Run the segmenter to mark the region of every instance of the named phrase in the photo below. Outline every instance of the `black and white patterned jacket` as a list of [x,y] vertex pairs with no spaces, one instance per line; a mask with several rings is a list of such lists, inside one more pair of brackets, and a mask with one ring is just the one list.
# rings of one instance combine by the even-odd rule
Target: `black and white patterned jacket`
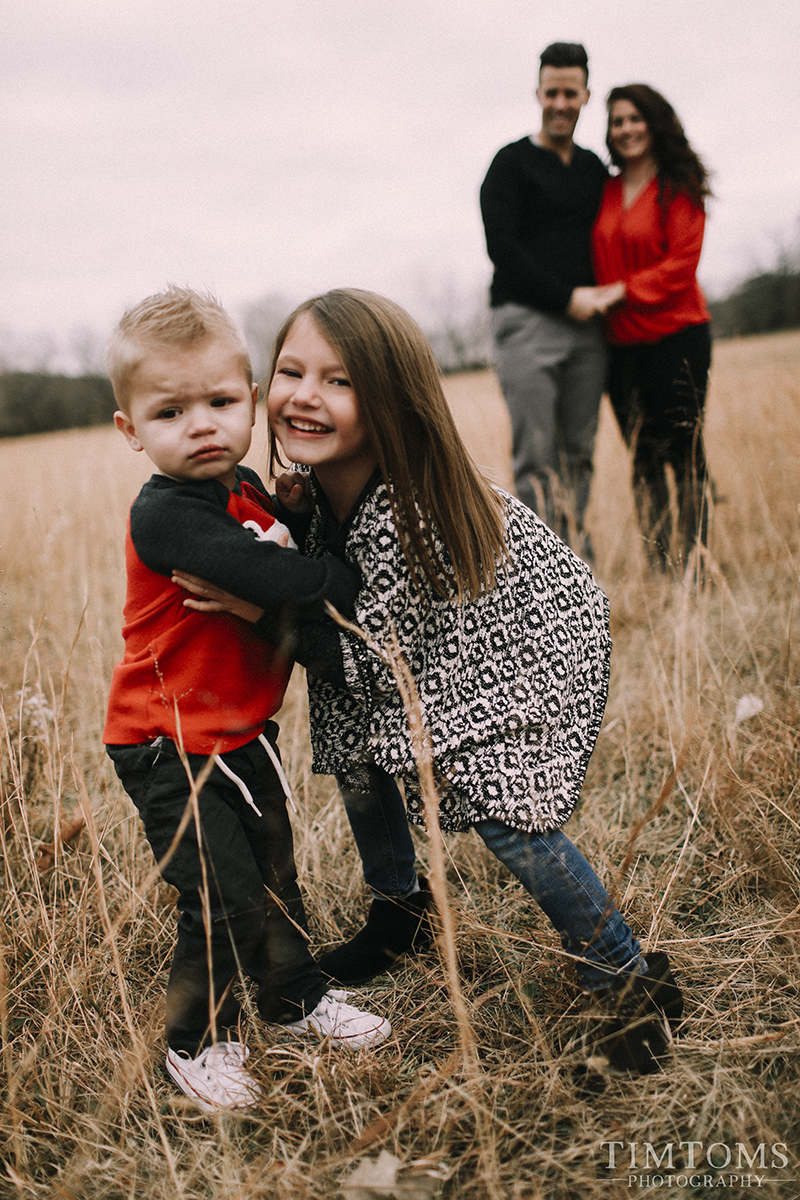
[[[459,830],[490,817],[517,828],[543,832],[562,826],[576,805],[603,716],[609,681],[608,602],[587,568],[527,507],[504,493],[508,560],[495,588],[478,599],[460,603],[440,599],[430,589],[421,594],[412,581],[398,538],[385,485],[379,480],[366,493],[340,533],[338,551],[364,578],[352,620],[380,646],[388,645],[393,629],[416,681],[441,794],[440,817],[442,829]],[[355,634],[339,630],[347,690],[308,675],[314,772],[338,775],[352,790],[364,790],[363,764],[374,763],[404,782],[410,821],[424,823],[407,718],[389,666]],[[305,552],[316,558],[332,548],[318,507],[305,537]]]

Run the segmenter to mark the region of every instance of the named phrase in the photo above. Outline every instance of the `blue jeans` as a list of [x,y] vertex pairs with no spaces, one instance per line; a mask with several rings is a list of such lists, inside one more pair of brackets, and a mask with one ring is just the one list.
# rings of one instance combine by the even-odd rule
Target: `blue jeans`
[[[475,823],[475,831],[536,901],[560,936],[563,948],[572,956],[583,987],[589,991],[605,987],[615,975],[645,968],[640,945],[586,859],[560,830],[544,834],[524,832],[492,819]],[[366,882],[377,897],[403,897],[415,887],[415,853],[402,798],[394,779],[376,766],[369,767],[372,787],[368,793],[354,793],[340,786],[351,828],[362,860]]]

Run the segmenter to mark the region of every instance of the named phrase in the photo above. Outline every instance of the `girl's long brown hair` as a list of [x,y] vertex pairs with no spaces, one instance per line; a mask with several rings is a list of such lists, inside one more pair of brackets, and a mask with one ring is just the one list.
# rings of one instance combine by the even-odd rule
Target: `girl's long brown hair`
[[[304,302],[287,318],[277,335],[267,386],[271,384],[279,354],[294,322],[302,313],[310,313],[324,337],[338,353],[352,385],[386,485],[403,552],[416,585],[428,584],[442,598],[476,597],[494,585],[505,550],[502,498],[478,472],[458,433],[441,386],[437,364],[427,339],[412,318],[399,305],[377,294],[359,289],[336,289]],[[284,467],[275,435],[270,431],[270,468]],[[436,548],[434,531],[446,549],[447,561]]]

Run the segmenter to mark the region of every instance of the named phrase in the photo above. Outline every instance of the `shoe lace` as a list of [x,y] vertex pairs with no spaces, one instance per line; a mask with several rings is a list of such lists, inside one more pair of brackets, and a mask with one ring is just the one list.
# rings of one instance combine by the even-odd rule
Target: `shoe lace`
[[361,1015],[357,1009],[345,1002],[348,992],[331,990],[323,996],[310,1016],[315,1023],[317,1022],[329,1031],[335,1034],[338,1029],[348,1021]]
[[207,1047],[198,1058],[198,1065],[205,1070],[213,1069],[242,1067],[248,1053],[247,1048],[237,1042],[220,1042]]
[[329,993],[322,997],[311,1015],[314,1018],[328,1022],[332,1025],[336,1023],[336,1018],[342,1006],[340,1001],[339,1001]]

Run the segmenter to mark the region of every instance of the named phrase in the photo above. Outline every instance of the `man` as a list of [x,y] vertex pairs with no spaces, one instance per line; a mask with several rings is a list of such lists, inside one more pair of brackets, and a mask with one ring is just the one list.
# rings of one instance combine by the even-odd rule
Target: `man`
[[598,316],[611,302],[604,289],[595,287],[589,239],[607,174],[597,155],[574,144],[573,135],[582,107],[589,101],[587,54],[581,44],[553,43],[542,52],[536,96],[542,110],[541,131],[503,147],[494,158],[482,186],[480,198],[488,252],[495,268],[490,294],[496,370],[512,420],[514,483],[520,498],[589,561],[592,553],[582,523],[591,481],[593,447],[606,368],[606,352]]

